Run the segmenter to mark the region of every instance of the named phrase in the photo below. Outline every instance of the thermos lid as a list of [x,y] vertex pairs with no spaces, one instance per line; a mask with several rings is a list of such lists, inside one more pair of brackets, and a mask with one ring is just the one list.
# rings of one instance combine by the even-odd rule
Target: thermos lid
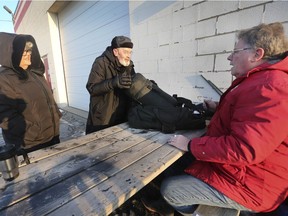
[[8,145],[0,146],[0,160],[5,160],[10,158],[16,155],[16,149],[15,145],[10,145],[10,144]]

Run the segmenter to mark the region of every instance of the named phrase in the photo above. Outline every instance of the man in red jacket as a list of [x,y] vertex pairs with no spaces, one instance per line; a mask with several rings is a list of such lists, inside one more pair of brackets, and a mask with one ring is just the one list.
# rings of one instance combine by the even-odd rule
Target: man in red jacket
[[231,73],[236,78],[228,89],[221,97],[219,104],[211,101],[206,102],[207,108],[215,109],[215,113],[212,118],[205,136],[191,140],[181,135],[172,137],[169,143],[182,150],[189,152],[197,159],[184,170],[188,175],[173,176],[165,179],[161,186],[161,193],[165,200],[178,211],[186,215],[191,215],[195,205],[199,204],[237,209],[243,211],[266,212],[274,210],[286,199],[288,192],[288,123],[287,119],[288,113],[288,59],[287,55],[288,46],[283,27],[281,23],[274,23],[270,24],[261,24],[250,29],[239,31],[238,40],[233,51],[228,58],[232,66]]

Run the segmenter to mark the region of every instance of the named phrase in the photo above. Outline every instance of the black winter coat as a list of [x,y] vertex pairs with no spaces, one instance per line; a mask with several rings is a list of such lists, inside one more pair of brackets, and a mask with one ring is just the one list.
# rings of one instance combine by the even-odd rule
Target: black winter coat
[[[49,144],[50,140],[54,144],[55,140],[59,141],[59,122],[61,114],[55,101],[52,92],[47,83],[44,76],[45,69],[42,61],[35,41],[33,37],[29,35],[21,35],[6,33],[0,33],[0,65],[2,65],[0,68],[0,126],[2,129],[4,140],[6,144],[13,144],[20,148],[28,149],[33,148],[42,144]],[[31,64],[26,71],[18,66],[20,62],[26,41],[34,42],[31,59]]]
[[123,89],[114,89],[112,85],[112,81],[114,77],[121,73],[125,73],[133,75],[135,74],[133,62],[131,61],[130,65],[127,67],[122,66],[117,59],[113,54],[111,46],[107,48],[101,56],[97,57],[94,62],[90,73],[86,87],[90,94],[90,98],[89,113],[87,121],[87,126],[111,126],[127,121],[127,113],[130,106],[131,100],[125,93]]

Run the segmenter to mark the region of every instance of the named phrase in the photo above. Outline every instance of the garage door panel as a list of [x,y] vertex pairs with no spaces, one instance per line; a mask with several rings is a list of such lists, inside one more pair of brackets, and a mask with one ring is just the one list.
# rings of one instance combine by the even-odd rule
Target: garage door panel
[[69,72],[66,77],[67,79],[71,77],[83,77],[83,75],[84,75],[88,76],[90,72],[92,65],[95,59],[94,57],[90,57],[90,59],[87,58],[82,61],[83,60],[79,60],[79,64],[69,64],[72,66],[67,66],[67,69]]
[[[70,102],[74,101],[76,100],[72,98],[75,97],[82,99],[76,102],[80,104],[84,104],[86,100],[84,101],[83,102],[83,97],[87,97],[89,102],[89,95],[88,91],[86,91],[83,92],[83,88],[86,90],[86,84],[87,80],[83,79],[82,81],[80,77],[77,78],[78,82],[77,82],[75,78],[71,79],[73,78],[68,79],[66,84],[69,89],[69,98]],[[83,86],[84,82],[85,83],[84,87]],[[79,108],[78,105],[77,108]]]
[[[65,46],[66,50],[66,51],[70,54],[65,57],[66,62],[67,61],[75,60],[80,57],[85,56],[95,55],[100,52],[100,54],[104,51],[107,46],[111,44],[111,39],[114,37],[117,32],[121,32],[124,36],[125,35],[129,34],[129,31],[124,32],[122,29],[127,29],[127,24],[122,22],[125,21],[129,22],[129,19],[124,19],[122,20],[118,20],[113,23],[111,23],[104,28],[100,31],[96,31],[92,33],[87,34],[75,41],[73,45]],[[108,39],[107,35],[111,35]]]
[[92,64],[97,56],[101,55],[108,45],[109,46],[113,37],[117,35],[125,35],[129,36],[130,32],[129,15],[129,1],[100,1],[96,2],[92,1],[72,1],[59,15],[59,24],[63,59],[69,107],[70,106],[88,111],[89,95],[86,89],[86,85]]
[[[86,84],[87,80],[85,77],[81,76],[72,76],[68,78],[66,78],[67,85],[70,85],[72,88],[72,86],[76,88],[79,87],[78,91],[79,90],[81,89],[79,88],[83,88],[83,83],[85,83],[84,88],[86,88]],[[73,90],[73,88],[70,89]]]
[[[87,110],[87,107],[89,107],[89,100],[84,100],[83,102],[83,99],[84,95],[82,94],[83,95],[79,94],[75,94],[71,93],[68,98],[71,102],[73,104],[77,104],[77,106],[73,106],[73,107],[83,110]],[[89,96],[87,92],[85,96],[89,98]],[[82,101],[80,104],[79,101]]]
[[[74,15],[72,20],[63,25],[68,32],[75,32],[72,34],[64,35],[68,39],[62,44],[65,45],[71,43],[88,34],[93,34],[93,31],[96,31],[118,20],[121,20],[123,16],[129,17],[126,4],[123,4],[123,2],[113,2],[113,5],[110,1],[101,2],[95,3],[88,8],[83,8],[75,18]],[[121,13],[122,11],[126,11],[126,13]],[[101,7],[104,3],[105,7]],[[81,28],[81,31],[76,30]],[[124,9],[126,5],[126,10]],[[59,24],[62,26],[62,23]]]
[[[89,1],[73,1],[75,2],[70,2],[61,12],[59,15],[59,22],[62,27],[65,28],[73,21],[75,21],[75,19],[79,18],[81,14],[85,16],[84,12],[88,10],[97,2]],[[72,25],[73,27],[73,24]]]
[[127,27],[127,23],[123,23],[123,21],[128,20],[130,19],[127,17],[121,17],[122,20],[116,19],[109,23],[107,23],[99,28],[95,28],[95,27],[92,23],[91,26],[86,30],[84,30],[82,26],[87,24],[84,22],[80,25],[74,29],[69,30],[70,34],[77,34],[76,30],[77,31],[84,31],[79,33],[78,32],[78,37],[74,37],[70,35],[66,35],[62,34],[61,37],[67,39],[62,44],[64,47],[69,46],[80,41],[87,43],[87,39],[93,39],[97,35],[98,37],[102,35],[106,37],[109,36],[105,33],[110,32],[115,32],[113,33],[120,31],[120,32],[124,31],[121,29],[129,29],[129,22]]

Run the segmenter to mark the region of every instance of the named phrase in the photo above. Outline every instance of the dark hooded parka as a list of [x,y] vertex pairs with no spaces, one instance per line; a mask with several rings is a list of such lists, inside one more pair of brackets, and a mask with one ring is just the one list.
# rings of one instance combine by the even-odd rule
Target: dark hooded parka
[[[43,147],[59,142],[59,121],[61,114],[56,104],[51,90],[48,85],[44,76],[45,69],[42,61],[34,38],[29,35],[22,35],[0,32],[0,120],[0,125],[6,145],[13,144],[20,148],[28,150]],[[25,70],[19,66],[25,48],[26,42],[33,42],[31,57],[31,65]]]

